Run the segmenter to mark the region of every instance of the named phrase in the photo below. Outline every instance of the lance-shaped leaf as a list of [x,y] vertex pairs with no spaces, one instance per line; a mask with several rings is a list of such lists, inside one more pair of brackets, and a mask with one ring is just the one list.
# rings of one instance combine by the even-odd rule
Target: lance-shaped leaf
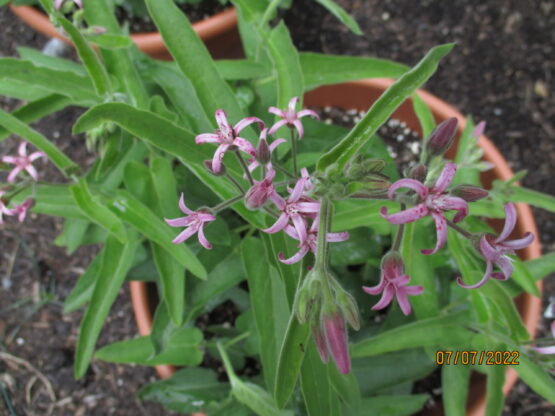
[[418,88],[431,77],[437,68],[439,61],[453,48],[454,44],[446,44],[432,48],[424,58],[413,68],[400,77],[394,84],[390,86],[372,106],[364,117],[348,134],[343,140],[320,158],[317,165],[318,170],[323,171],[330,165],[337,163],[337,170],[341,171],[349,160],[356,155],[362,146],[376,133],[379,128],[403,102],[407,98]]
[[105,205],[94,198],[89,189],[85,179],[80,179],[78,184],[71,186],[70,189],[72,195],[76,203],[85,216],[90,220],[108,231],[123,244],[127,242],[128,238],[126,230],[123,224]]
[[[122,103],[108,103],[94,107],[82,116],[73,127],[76,133],[86,131],[108,121],[114,122],[125,130],[162,150],[182,159],[186,166],[202,181],[224,200],[235,197],[237,192],[234,186],[225,181],[215,177],[208,172],[203,164],[203,160],[212,159],[214,148],[196,145],[194,141],[195,134],[176,125],[164,118],[150,112],[137,109]],[[245,219],[258,228],[264,228],[265,224],[261,213],[248,210],[243,204],[236,204],[232,207]],[[231,158],[226,161],[226,170],[237,179],[242,180],[242,171],[236,159]]]
[[181,264],[189,270],[196,276],[202,279],[206,279],[207,275],[205,268],[199,260],[185,244],[176,245],[171,242],[175,237],[174,232],[162,220],[162,219],[151,210],[143,203],[128,192],[124,190],[120,190],[116,192],[116,197],[110,202],[109,206],[112,212],[122,220],[131,225],[138,231],[150,240],[161,246]]
[[32,197],[36,200],[31,208],[32,212],[48,215],[69,218],[74,218],[85,219],[86,217],[80,209],[73,198],[70,189],[67,185],[47,185],[37,184],[34,188],[28,187],[13,197],[13,203],[20,204],[27,198]]
[[419,122],[422,129],[422,137],[426,139],[435,127],[436,123],[433,115],[430,109],[426,103],[422,100],[416,91],[412,96],[412,101],[414,110]]
[[518,372],[520,378],[534,391],[548,400],[551,404],[555,405],[555,381],[549,373],[537,364],[532,361],[529,357],[521,353],[518,359],[519,364],[511,366]]
[[58,20],[63,28],[72,40],[81,60],[85,67],[98,95],[103,96],[110,92],[112,88],[110,80],[105,68],[101,62],[98,56],[91,46],[79,30],[77,30],[73,24],[63,17],[59,16]]
[[20,136],[32,144],[45,153],[55,166],[66,176],[79,172],[79,167],[70,159],[55,145],[40,133],[28,126],[23,122],[11,114],[0,109],[0,124],[7,130],[14,134]]
[[77,309],[90,300],[94,289],[94,286],[101,270],[105,248],[103,248],[96,256],[87,268],[87,269],[79,278],[73,289],[64,301],[64,313],[69,313]]
[[443,392],[443,405],[446,416],[466,416],[466,402],[469,389],[470,373],[471,367],[464,365],[443,365],[441,368],[441,381]]
[[81,322],[75,357],[74,372],[76,378],[81,378],[85,373],[92,357],[94,348],[104,322],[132,263],[137,245],[137,238],[126,244],[122,244],[110,235],[106,242],[102,263],[89,305]]
[[362,35],[362,32],[357,22],[340,6],[336,2],[332,0],[314,0],[327,9],[338,19],[345,25],[354,33],[357,35]]
[[518,186],[512,186],[506,198],[508,201],[517,202],[522,202],[544,209],[553,213],[555,213],[555,196],[544,193],[526,188]]
[[397,78],[407,71],[408,67],[402,64],[390,60],[375,58],[332,55],[309,52],[301,52],[299,56],[303,74],[305,86],[305,90],[309,91],[323,85],[330,85],[339,83],[367,78]]
[[86,69],[80,64],[71,60],[48,55],[47,55],[36,49],[24,47],[18,47],[17,51],[23,60],[30,61],[36,66],[49,68],[54,70],[65,71],[70,71],[82,77],[86,77],[87,75]]
[[96,104],[100,102],[89,79],[78,75],[73,72],[55,70],[44,67],[36,67],[33,63],[12,58],[0,58],[0,78],[22,82],[31,87],[35,87],[56,94],[67,96],[74,102],[78,104],[88,106]]

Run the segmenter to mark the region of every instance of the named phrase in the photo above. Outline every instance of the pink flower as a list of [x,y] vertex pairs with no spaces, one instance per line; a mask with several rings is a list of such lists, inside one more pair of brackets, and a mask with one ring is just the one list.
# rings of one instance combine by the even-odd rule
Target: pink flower
[[8,209],[2,197],[6,192],[7,191],[0,190],[0,224],[3,224],[3,215],[7,215],[9,216],[14,215],[14,214],[13,210]]
[[25,219],[28,210],[31,206],[33,201],[32,199],[26,199],[22,204],[18,205],[15,206],[12,211],[12,215],[18,215],[18,221],[22,223]]
[[255,157],[250,159],[248,168],[249,172],[253,172],[256,168],[260,166],[261,164],[265,166],[271,166],[271,153],[275,150],[277,146],[287,141],[281,138],[274,140],[269,146],[267,143],[267,129],[263,129],[260,134],[259,143],[255,152]]
[[423,291],[423,286],[407,286],[410,279],[408,275],[404,274],[404,265],[401,256],[396,252],[390,252],[383,257],[381,269],[381,278],[379,284],[373,287],[369,287],[363,286],[363,290],[368,294],[377,295],[382,293],[382,296],[378,303],[372,307],[372,310],[379,310],[383,309],[389,305],[395,296],[403,313],[408,316],[411,312],[411,306],[407,295],[420,295]]
[[[304,242],[299,243],[299,251],[289,259],[285,259],[283,253],[278,253],[278,257],[281,262],[285,264],[294,264],[301,260],[310,251],[316,255],[317,249],[317,239],[319,221],[317,217],[313,222],[311,226],[307,231],[307,236]],[[346,241],[349,237],[348,232],[340,232],[336,233],[327,233],[327,242],[337,242]],[[285,231],[288,235],[297,240],[300,240],[299,234],[295,228],[287,224]]]
[[255,117],[248,117],[241,120],[233,127],[228,121],[225,111],[220,109],[216,111],[215,116],[219,129],[214,133],[208,133],[197,135],[195,139],[197,144],[206,143],[218,143],[219,145],[214,155],[212,162],[212,170],[217,173],[220,171],[224,154],[229,150],[233,150],[237,148],[253,157],[255,156],[255,149],[250,142],[243,138],[239,137],[240,132],[249,125],[256,122],[263,130],[264,126],[263,121]]
[[267,170],[266,177],[262,181],[258,181],[254,180],[254,184],[247,192],[245,196],[245,203],[248,209],[256,209],[262,207],[266,203],[268,199],[276,195],[276,192],[274,187],[273,182],[275,176],[275,172],[271,167]]
[[35,152],[27,155],[27,142],[22,142],[18,149],[19,156],[3,156],[2,159],[3,162],[15,165],[15,166],[8,176],[8,182],[13,183],[16,177],[20,172],[24,170],[28,172],[31,177],[36,181],[38,180],[38,174],[36,170],[32,165],[32,162],[41,157],[46,157],[45,153],[41,152]]
[[319,212],[320,208],[320,203],[307,198],[303,194],[310,178],[306,177],[302,177],[297,182],[288,199],[284,200],[281,196],[276,193],[270,198],[282,213],[276,222],[270,227],[262,231],[272,234],[277,232],[286,228],[290,221],[291,221],[297,233],[298,239],[302,245],[307,238],[307,226],[303,216],[313,216]]
[[217,220],[215,216],[209,213],[201,211],[193,211],[188,208],[187,207],[184,202],[184,196],[182,192],[179,202],[179,207],[187,216],[174,219],[165,219],[167,224],[173,227],[188,227],[171,242],[175,244],[179,244],[185,241],[194,234],[198,232],[198,238],[201,245],[207,249],[211,249],[213,247],[204,235],[204,224],[210,222]]
[[457,211],[454,217],[453,222],[459,222],[468,214],[468,206],[466,201],[461,198],[450,195],[445,192],[454,177],[457,167],[455,163],[447,163],[441,173],[434,186],[429,188],[417,180],[407,178],[399,180],[390,186],[388,193],[389,199],[393,199],[395,191],[401,188],[409,188],[417,192],[420,197],[420,203],[410,208],[388,216],[387,207],[382,207],[381,212],[382,216],[392,224],[401,224],[413,222],[427,215],[431,215],[436,225],[437,241],[435,248],[422,250],[422,254],[433,254],[443,247],[447,238],[447,223],[444,215],[444,211],[453,210]]
[[[59,10],[64,2],[64,0],[56,0],[54,6],[56,10]],[[80,8],[82,8],[83,7],[82,2],[82,0],[73,0],[74,3]]]
[[[535,351],[541,354],[555,354],[555,344],[554,346],[544,347],[532,347]],[[553,321],[551,325],[551,328],[552,336],[555,337],[555,321]]]
[[[530,245],[534,239],[534,235],[528,231],[522,238],[515,240],[507,240],[515,228],[517,217],[516,209],[513,203],[508,203],[504,206],[506,215],[504,227],[501,233],[497,238],[491,234],[483,234],[480,240],[480,251],[486,261],[486,270],[484,275],[480,281],[473,285],[465,285],[462,281],[461,277],[457,277],[458,284],[463,287],[469,289],[477,288],[482,286],[488,281],[490,277],[501,280],[507,280],[511,275],[513,270],[513,266],[510,258],[506,255],[514,255],[516,250],[522,249]],[[492,272],[494,263],[500,268],[502,272]]]
[[298,97],[293,97],[289,102],[288,108],[285,110],[281,110],[275,107],[270,107],[268,111],[282,118],[271,127],[268,134],[273,134],[280,128],[286,124],[289,128],[296,128],[300,139],[304,136],[304,130],[301,122],[299,119],[306,116],[310,116],[316,119],[320,119],[317,113],[311,110],[306,109],[296,112],[296,106],[298,101]]

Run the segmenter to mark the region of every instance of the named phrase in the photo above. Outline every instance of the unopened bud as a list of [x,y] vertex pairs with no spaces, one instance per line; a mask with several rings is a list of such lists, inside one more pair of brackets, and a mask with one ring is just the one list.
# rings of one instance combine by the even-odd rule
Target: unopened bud
[[360,329],[360,325],[359,310],[356,301],[352,295],[344,290],[340,290],[342,291],[337,291],[336,300],[340,309],[348,323],[350,324],[353,329],[358,330]]
[[271,159],[271,153],[269,147],[265,138],[263,139],[261,138],[256,149],[256,158],[257,160],[261,165],[265,165],[269,163]]
[[420,163],[414,166],[409,170],[408,177],[419,181],[423,183],[425,181],[427,174],[427,169],[425,165]]
[[366,173],[380,173],[385,168],[386,164],[384,160],[382,159],[368,159],[363,162],[363,168]]
[[321,287],[320,272],[318,268],[313,268],[307,275],[295,298],[294,304],[293,308],[299,322],[303,325],[311,316],[312,307],[317,301],[320,295]]
[[212,175],[217,176],[224,176],[226,173],[226,169],[224,164],[222,164],[219,172],[215,172],[212,167],[212,160],[206,160],[202,162],[206,168]]
[[451,195],[461,198],[468,202],[475,202],[481,199],[486,198],[490,193],[486,190],[477,186],[461,184],[462,185],[458,185],[451,190]]
[[426,142],[426,148],[431,156],[443,155],[449,148],[454,140],[457,126],[457,119],[453,117],[439,124],[432,132]]
[[344,318],[335,304],[329,303],[322,306],[321,319],[322,328],[324,329],[324,335],[328,349],[332,356],[339,370],[343,374],[348,374],[351,369],[351,365],[348,347],[348,341]]

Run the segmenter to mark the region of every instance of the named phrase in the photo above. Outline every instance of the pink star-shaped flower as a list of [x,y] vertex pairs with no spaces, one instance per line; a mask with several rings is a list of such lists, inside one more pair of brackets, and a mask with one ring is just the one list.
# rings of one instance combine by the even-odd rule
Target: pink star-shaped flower
[[31,206],[33,201],[32,199],[26,199],[22,204],[18,205],[15,206],[12,210],[12,215],[17,215],[18,217],[18,221],[22,223],[25,219],[28,210]]
[[24,170],[28,172],[31,177],[36,181],[38,180],[38,174],[35,168],[33,167],[32,162],[41,157],[46,157],[45,153],[41,152],[35,152],[27,155],[27,142],[22,142],[18,148],[18,152],[19,156],[3,156],[2,161],[6,163],[15,165],[8,177],[8,182],[13,183],[16,177],[20,172]]
[[319,120],[318,114],[314,111],[306,109],[296,112],[296,106],[298,101],[298,97],[293,97],[289,102],[287,110],[282,110],[275,107],[270,107],[267,111],[282,118],[271,127],[269,131],[270,135],[274,134],[278,129],[285,125],[286,125],[290,128],[296,128],[300,140],[304,134],[304,129],[300,119],[301,117],[310,116]]
[[185,241],[193,235],[198,232],[198,238],[201,245],[207,249],[211,249],[213,247],[204,235],[204,224],[217,220],[215,216],[209,213],[201,211],[192,211],[184,204],[184,196],[182,192],[179,202],[179,207],[183,213],[187,214],[187,216],[174,219],[165,219],[167,224],[173,227],[188,227],[171,242],[175,244],[179,244]]
[[[514,255],[516,250],[522,249],[530,245],[534,239],[534,235],[528,231],[522,238],[515,240],[508,240],[508,238],[515,228],[517,217],[516,208],[513,203],[508,203],[504,206],[506,215],[504,227],[501,233],[497,238],[491,234],[483,234],[480,240],[480,251],[486,261],[486,270],[484,275],[480,281],[473,285],[465,285],[462,281],[461,276],[457,278],[458,285],[468,289],[474,289],[482,286],[488,281],[490,277],[501,280],[508,280],[513,271],[513,266],[510,258],[506,255]],[[495,264],[500,268],[502,272],[493,272],[493,265]]]
[[423,291],[423,286],[408,286],[410,278],[404,272],[404,266],[403,261],[399,253],[394,252],[390,252],[383,257],[381,269],[381,278],[379,284],[373,287],[369,287],[363,286],[363,290],[368,294],[377,295],[382,293],[382,296],[378,303],[372,307],[372,310],[382,310],[390,304],[395,296],[402,311],[405,315],[411,314],[411,306],[407,295],[420,295]]
[[307,237],[307,226],[303,216],[312,216],[320,211],[320,203],[309,199],[303,195],[308,179],[306,176],[298,180],[288,199],[284,200],[281,196],[276,193],[270,198],[282,213],[276,222],[270,227],[262,231],[270,234],[275,233],[286,228],[291,220],[302,245]]
[[[307,231],[307,236],[304,242],[299,243],[299,251],[289,259],[285,259],[283,253],[278,253],[278,257],[281,262],[285,264],[294,264],[301,260],[309,251],[316,254],[317,250],[317,239],[319,222],[317,217],[313,222],[311,226]],[[335,233],[328,233],[326,238],[328,242],[339,242],[348,240],[349,236],[348,232],[339,232]],[[299,235],[296,229],[290,225],[286,225],[285,232],[291,237],[300,241]]]
[[388,216],[387,207],[382,207],[380,212],[385,219],[393,224],[402,224],[416,221],[421,218],[427,215],[431,215],[435,223],[437,236],[437,242],[435,248],[422,250],[422,254],[433,254],[443,247],[447,238],[447,223],[444,215],[444,211],[453,210],[457,211],[454,217],[453,222],[459,222],[468,214],[468,206],[466,201],[461,198],[450,195],[445,191],[451,182],[456,172],[457,167],[455,163],[447,163],[441,173],[434,186],[429,188],[418,180],[405,178],[398,181],[391,185],[388,191],[388,197],[393,200],[395,191],[401,188],[408,188],[417,192],[420,197],[420,202],[416,205],[410,208]]
[[14,215],[14,214],[13,210],[7,208],[4,201],[2,197],[6,192],[7,191],[0,190],[0,224],[3,224],[3,215],[7,215],[9,216]]
[[219,144],[212,161],[212,168],[214,172],[219,173],[221,168],[223,156],[229,150],[237,148],[253,157],[255,156],[255,149],[249,141],[238,136],[240,132],[249,125],[256,122],[263,130],[264,126],[263,121],[255,117],[248,117],[241,120],[234,126],[229,123],[225,111],[220,109],[215,112],[215,116],[218,126],[216,133],[205,133],[196,136],[195,141],[197,144],[206,143],[215,143]]
[[248,209],[256,209],[262,207],[267,201],[267,200],[276,195],[276,191],[273,182],[276,172],[271,168],[271,164],[266,173],[266,177],[262,181],[258,181],[254,180],[254,184],[247,192],[245,196],[245,203]]

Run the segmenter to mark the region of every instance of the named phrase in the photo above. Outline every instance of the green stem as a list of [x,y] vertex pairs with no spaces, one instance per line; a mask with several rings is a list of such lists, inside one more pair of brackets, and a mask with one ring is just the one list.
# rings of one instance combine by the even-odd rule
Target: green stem
[[244,189],[238,181],[229,174],[227,173],[225,176],[239,191],[243,196],[245,194],[245,190]]
[[275,168],[286,175],[287,176],[293,179],[297,179],[297,176],[296,176],[292,174],[284,168],[278,163],[273,161],[272,166]]
[[296,138],[296,133],[295,135],[296,130],[294,128],[290,128],[291,146],[292,155],[293,167],[293,171],[295,176],[298,176],[297,159],[297,152],[296,145],[297,147]]
[[226,208],[230,206],[244,197],[244,195],[238,195],[215,206],[211,209],[216,213],[217,213]]
[[[392,248],[392,251],[399,251],[403,239],[405,227],[405,224],[400,224],[397,230],[397,231]],[[406,208],[404,204],[400,204],[400,209],[401,211],[405,209]]]
[[315,266],[320,272],[322,286],[325,300],[330,302],[333,298],[327,271],[328,253],[328,248],[327,235],[331,227],[331,220],[333,207],[329,198],[323,197],[320,201],[320,205],[319,224],[317,240],[317,249]]
[[234,153],[236,156],[244,171],[251,186],[254,185],[254,181],[250,172],[247,165],[242,156],[239,152],[239,150],[235,150]]
[[271,14],[273,13],[279,4],[282,0],[272,0],[272,1],[267,7],[258,25],[259,29],[262,29],[263,27],[270,19]]
[[453,228],[455,230],[465,237],[469,239],[470,239],[474,236],[472,234],[462,228],[458,225],[454,223],[450,220],[446,220],[449,227]]

